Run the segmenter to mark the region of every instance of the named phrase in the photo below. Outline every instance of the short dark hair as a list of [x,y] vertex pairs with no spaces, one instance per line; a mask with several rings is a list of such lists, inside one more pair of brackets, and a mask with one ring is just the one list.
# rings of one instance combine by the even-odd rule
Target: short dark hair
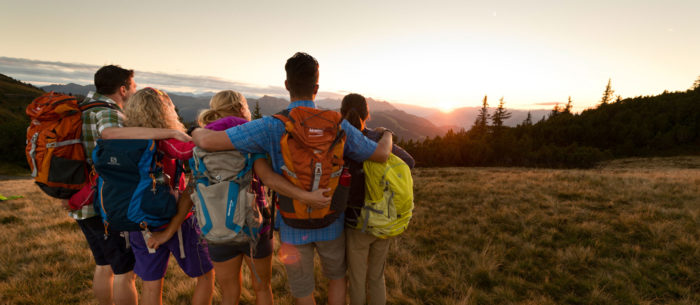
[[134,74],[133,70],[124,69],[117,65],[108,65],[100,68],[94,75],[94,84],[95,84],[97,93],[105,95],[113,94],[122,86],[128,87]]
[[306,53],[298,52],[286,61],[285,68],[288,87],[291,96],[296,97],[303,97],[312,96],[314,93],[315,87],[318,83],[319,75],[319,65],[316,59],[312,56]]

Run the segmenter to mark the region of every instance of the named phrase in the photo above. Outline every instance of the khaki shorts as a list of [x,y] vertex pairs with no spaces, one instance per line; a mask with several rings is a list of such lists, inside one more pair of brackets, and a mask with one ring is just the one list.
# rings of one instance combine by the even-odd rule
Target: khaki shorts
[[314,248],[318,252],[321,262],[323,274],[329,279],[332,280],[344,278],[346,273],[345,250],[345,233],[343,232],[337,239],[329,241],[315,242],[302,245],[297,245],[285,244],[289,251],[294,252],[294,256],[297,258],[285,263],[288,281],[292,295],[296,298],[300,298],[308,296],[313,293],[315,288],[314,267]]

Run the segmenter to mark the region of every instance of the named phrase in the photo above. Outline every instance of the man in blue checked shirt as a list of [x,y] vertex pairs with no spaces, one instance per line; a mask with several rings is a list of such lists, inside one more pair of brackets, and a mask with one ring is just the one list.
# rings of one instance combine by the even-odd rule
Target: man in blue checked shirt
[[[287,276],[291,292],[298,305],[315,304],[313,293],[315,288],[314,271],[314,249],[318,252],[322,265],[324,275],[329,279],[328,296],[328,305],[344,304],[346,286],[345,273],[346,269],[345,254],[344,218],[342,214],[334,223],[322,229],[299,229],[288,226],[283,221],[279,221],[281,242],[280,255],[287,270]],[[215,151],[236,149],[245,153],[266,153],[270,155],[273,168],[279,174],[284,163],[281,151],[280,140],[286,130],[280,120],[267,116],[260,119],[222,131],[215,131],[199,128],[192,131],[192,136],[196,145],[208,151]],[[302,106],[315,108],[314,100],[318,91],[319,65],[315,58],[305,53],[299,52],[287,60],[285,67],[287,78],[284,85],[291,95],[289,109]],[[386,162],[392,147],[392,135],[382,128],[376,129],[384,133],[378,144],[367,138],[344,119],[340,125],[346,133],[344,156],[359,162],[366,160]]]

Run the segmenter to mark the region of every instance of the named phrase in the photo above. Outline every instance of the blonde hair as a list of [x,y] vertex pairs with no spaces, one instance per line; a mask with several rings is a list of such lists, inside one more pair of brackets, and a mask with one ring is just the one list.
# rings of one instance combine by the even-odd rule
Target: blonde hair
[[139,90],[129,98],[124,109],[124,113],[126,117],[124,126],[133,127],[164,128],[185,131],[184,125],[179,120],[173,104],[170,98],[165,92],[150,87]]
[[198,118],[200,126],[204,126],[219,119],[229,116],[234,116],[247,119],[251,118],[246,118],[244,112],[242,114],[243,104],[247,102],[244,96],[238,92],[230,90],[225,90],[217,93],[212,97],[209,104],[210,108],[201,112]]

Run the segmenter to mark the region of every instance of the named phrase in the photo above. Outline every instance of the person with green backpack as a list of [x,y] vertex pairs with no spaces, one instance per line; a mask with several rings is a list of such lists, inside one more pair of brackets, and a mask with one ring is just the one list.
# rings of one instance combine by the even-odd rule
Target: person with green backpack
[[[319,88],[319,62],[309,54],[298,52],[288,59],[285,65],[286,75],[285,86],[290,94],[290,104],[286,109],[292,119],[297,114],[320,113],[311,120],[293,120],[299,124],[277,117],[266,117],[230,128],[225,131],[216,131],[200,128],[191,131],[192,137],[197,146],[209,151],[216,151],[236,149],[246,153],[269,153],[274,171],[287,177],[293,177],[288,171],[295,175],[294,171],[315,168],[313,184],[308,190],[314,190],[313,186],[324,187],[322,180],[332,181],[328,176],[339,172],[330,170],[326,165],[342,165],[342,158],[346,157],[358,161],[371,160],[379,162],[385,162],[390,154],[392,136],[384,132],[378,143],[368,139],[356,128],[330,111],[318,111],[314,102]],[[345,304],[346,279],[344,220],[344,212],[333,210],[333,214],[326,214],[330,207],[316,208],[294,200],[285,205],[280,198],[277,211],[279,228],[280,239],[282,244],[278,255],[285,265],[290,291],[297,305],[315,304],[313,293],[315,289],[314,268],[314,254],[319,253],[324,276],[328,279],[328,305]],[[330,144],[324,149],[310,151],[323,157],[335,157],[338,150],[344,154],[337,160],[333,158],[333,162],[313,162],[314,167],[308,166],[313,159],[301,160],[297,158],[284,158],[283,149],[296,141],[288,141],[291,133],[299,130],[299,125],[323,120],[335,125],[328,129],[307,128],[300,139],[323,139],[322,144]],[[320,220],[332,222],[322,227],[304,228],[297,224],[298,215],[306,213],[311,221],[316,213],[331,216]],[[344,137],[337,137],[338,142],[344,142],[343,146],[325,141],[329,135],[339,134],[337,126],[340,128]],[[308,182],[308,172],[298,175],[300,181]],[[298,161],[306,166],[291,167]],[[340,185],[335,174],[333,186]],[[279,209],[290,207],[284,212]],[[333,197],[340,192],[333,192]],[[322,116],[327,115],[330,119]]]
[[[348,273],[350,304],[386,304],[386,292],[384,274],[384,268],[390,240],[386,238],[402,232],[410,217],[410,213],[399,219],[393,218],[392,222],[400,224],[398,229],[392,228],[387,234],[383,231],[376,232],[367,226],[372,213],[365,205],[367,194],[376,189],[380,195],[374,197],[381,197],[384,187],[374,179],[370,179],[382,174],[386,176],[385,168],[393,170],[392,166],[403,167],[404,171],[408,170],[401,182],[410,182],[410,168],[414,168],[415,162],[411,155],[397,145],[393,145],[392,154],[386,164],[390,165],[381,165],[371,161],[359,162],[350,159],[346,160],[351,174],[350,193],[345,214],[346,234],[346,255],[348,266]],[[345,96],[342,101],[341,108],[342,116],[371,140],[376,141],[381,137],[381,133],[366,127],[365,123],[369,118],[369,111],[366,99],[361,95],[353,93]],[[410,183],[410,206],[412,210],[412,183]],[[404,188],[409,189],[407,184]]]

